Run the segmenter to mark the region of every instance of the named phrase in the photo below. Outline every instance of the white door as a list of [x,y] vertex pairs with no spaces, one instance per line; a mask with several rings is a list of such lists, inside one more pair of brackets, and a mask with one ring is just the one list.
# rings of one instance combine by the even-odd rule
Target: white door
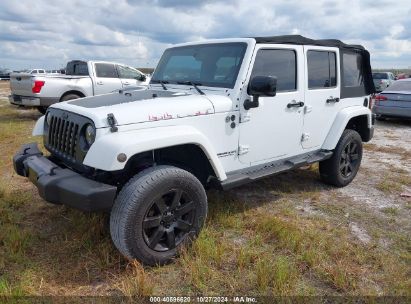
[[[301,142],[301,136],[303,120],[303,109],[304,95],[303,91],[304,77],[304,59],[302,46],[293,46],[266,44],[258,44],[252,59],[253,63],[249,80],[255,76],[277,76],[277,94],[273,97],[259,97],[259,107],[246,110],[241,105],[241,112],[242,122],[240,123],[239,158],[242,163],[255,164],[296,155],[302,153]],[[246,94],[247,98],[252,98]]]
[[131,87],[135,87],[143,84],[146,77],[141,73],[135,69],[131,67],[121,65],[117,65],[118,72],[123,88]]
[[339,55],[337,48],[306,46],[304,48],[306,60],[306,71],[305,96],[304,119],[302,142],[303,148],[313,150],[321,148],[324,141],[338,112],[340,105],[340,88]]
[[95,63],[95,67],[94,88],[94,94],[97,95],[104,94],[112,92],[116,90],[122,89],[122,84],[117,72],[116,66],[114,64],[106,63]]

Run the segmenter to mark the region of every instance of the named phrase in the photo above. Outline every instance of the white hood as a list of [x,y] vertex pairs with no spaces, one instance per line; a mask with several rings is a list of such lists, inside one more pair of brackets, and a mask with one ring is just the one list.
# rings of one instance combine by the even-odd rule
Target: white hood
[[[114,93],[72,100],[54,105],[52,107],[76,113],[89,118],[94,121],[96,128],[107,127],[107,115],[112,113],[116,119],[117,125],[122,125],[154,121],[175,119],[189,116],[208,115],[215,113],[215,109],[213,104],[206,95],[189,94],[178,92],[150,90],[142,90],[138,91],[124,91],[121,93]],[[231,108],[231,99],[220,96],[213,96],[221,102],[221,98],[226,99],[218,108],[218,112]]]

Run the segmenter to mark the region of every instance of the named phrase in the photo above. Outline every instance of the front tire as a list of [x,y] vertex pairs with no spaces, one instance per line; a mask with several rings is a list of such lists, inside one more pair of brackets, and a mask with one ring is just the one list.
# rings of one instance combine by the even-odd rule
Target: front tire
[[117,197],[111,212],[110,221],[110,231],[113,242],[119,251],[126,257],[130,259],[136,259],[147,265],[162,265],[168,263],[177,255],[180,248],[185,244],[189,244],[199,233],[204,223],[207,213],[207,199],[205,191],[199,180],[189,172],[173,166],[156,166],[142,171],[130,180],[123,188]]
[[359,169],[361,163],[363,150],[361,137],[356,131],[349,129],[345,129],[335,149],[332,158],[319,162],[319,169],[322,180],[326,183],[339,187],[343,187],[349,184],[355,177]]

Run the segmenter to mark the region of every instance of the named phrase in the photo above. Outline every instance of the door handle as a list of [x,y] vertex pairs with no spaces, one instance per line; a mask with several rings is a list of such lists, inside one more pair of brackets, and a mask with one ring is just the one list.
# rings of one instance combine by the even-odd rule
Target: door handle
[[287,104],[287,108],[298,107],[302,107],[304,106],[304,102],[300,101],[301,102],[298,102],[294,100],[292,102]]
[[333,98],[335,97],[331,96],[326,100],[326,103],[335,103],[340,101],[341,100],[337,97]]
[[103,82],[101,81],[96,82],[97,85],[103,85]]

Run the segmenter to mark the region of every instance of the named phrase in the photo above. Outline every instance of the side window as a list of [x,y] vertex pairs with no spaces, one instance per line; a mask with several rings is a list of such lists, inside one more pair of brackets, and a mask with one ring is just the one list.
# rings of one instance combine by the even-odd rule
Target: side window
[[296,55],[295,51],[291,50],[273,49],[260,49],[257,54],[251,76],[252,79],[255,76],[273,76],[277,77],[277,92],[288,91],[293,91],[297,89],[297,74]]
[[324,51],[311,51],[311,50],[307,52],[308,83],[308,89],[315,89],[335,87],[337,83],[336,66],[336,53],[332,52]]
[[119,77],[125,79],[139,79],[141,78],[141,74],[136,70],[126,66],[117,65],[118,69]]
[[114,64],[100,63],[96,63],[95,65],[96,73],[97,77],[108,78],[118,78],[117,72]]
[[344,87],[359,87],[363,86],[364,82],[363,68],[362,57],[360,54],[354,53],[347,53],[349,52],[343,54],[343,76],[344,74],[343,81]]

